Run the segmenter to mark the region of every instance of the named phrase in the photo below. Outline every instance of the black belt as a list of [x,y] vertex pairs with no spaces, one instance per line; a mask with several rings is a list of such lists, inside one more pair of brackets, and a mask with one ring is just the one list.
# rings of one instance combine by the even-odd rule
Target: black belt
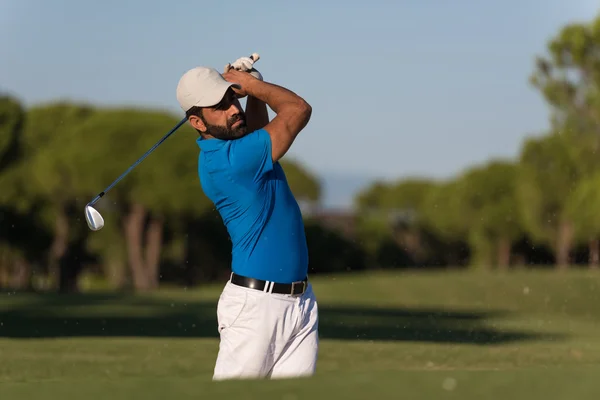
[[308,284],[307,278],[301,281],[295,282],[289,284],[279,283],[251,278],[232,273],[230,282],[236,285],[258,290],[265,291],[266,284],[270,285],[266,291],[273,293],[295,295],[302,294],[306,291]]

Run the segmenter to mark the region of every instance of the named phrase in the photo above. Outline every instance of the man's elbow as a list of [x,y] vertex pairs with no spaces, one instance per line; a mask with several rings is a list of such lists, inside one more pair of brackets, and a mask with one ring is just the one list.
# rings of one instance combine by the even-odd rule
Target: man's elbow
[[304,100],[302,99],[299,103],[298,108],[299,106],[299,113],[302,117],[303,125],[306,125],[310,119],[312,115],[312,108],[310,104]]

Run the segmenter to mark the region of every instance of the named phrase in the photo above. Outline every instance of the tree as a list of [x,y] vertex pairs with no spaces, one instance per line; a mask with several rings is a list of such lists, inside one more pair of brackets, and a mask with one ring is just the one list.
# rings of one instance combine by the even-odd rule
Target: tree
[[358,240],[372,260],[368,264],[376,264],[376,254],[383,243],[390,238],[392,234],[390,221],[388,216],[389,208],[386,202],[390,191],[390,185],[383,182],[375,181],[368,187],[357,194],[354,199],[354,204],[357,210],[357,236]]
[[[138,290],[149,290],[158,286],[164,219],[166,214],[180,212],[181,208],[202,200],[197,177],[197,146],[181,141],[193,137],[191,127],[183,126],[123,180],[97,205],[109,224],[118,224],[120,230],[106,229],[114,234],[120,232],[119,237],[110,236],[96,231],[95,248],[105,250],[104,259],[116,259],[125,250],[134,288]],[[98,111],[83,124],[70,131],[73,145],[63,147],[63,157],[57,164],[65,163],[78,166],[75,182],[78,188],[90,198],[120,175],[180,120],[160,110],[128,108],[105,108]],[[121,240],[125,247],[108,244],[112,240]],[[83,147],[91,151],[82,151]]]
[[393,257],[399,260],[396,264],[407,266],[439,264],[440,255],[445,251],[440,246],[440,242],[435,228],[428,227],[428,213],[426,200],[438,183],[431,180],[415,177],[410,177],[393,183],[375,182],[357,195],[355,199],[355,203],[359,214],[359,223],[362,241],[367,244],[371,253],[377,253],[376,258],[388,265]]
[[36,208],[38,220],[53,229],[54,234],[48,257],[48,268],[52,282],[59,290],[69,292],[77,290],[76,285],[81,268],[84,255],[86,230],[79,224],[74,223],[76,216],[82,208],[79,200],[85,193],[78,183],[78,175],[82,172],[81,166],[68,157],[68,150],[75,147],[81,152],[89,154],[96,149],[87,146],[81,137],[72,135],[79,125],[83,124],[94,115],[95,110],[87,105],[80,105],[63,102],[56,102],[34,107],[28,110],[23,132],[23,157],[18,168],[14,172],[13,177],[15,197],[29,199],[29,203],[24,207],[29,210]]
[[[561,231],[566,238],[581,239],[594,234],[593,223],[594,219],[584,220],[590,209],[577,209],[578,206],[595,208],[590,202],[594,195],[593,183],[600,168],[598,153],[600,149],[600,15],[588,23],[574,23],[566,25],[554,36],[549,40],[546,55],[537,57],[535,70],[530,79],[533,86],[538,89],[550,107],[552,127],[555,132],[560,132],[572,142],[570,148],[574,166],[568,167],[573,174],[584,180],[578,188],[577,193],[572,193],[568,202],[568,213],[560,218],[578,221],[569,225],[563,222]],[[592,257],[597,251],[594,239],[588,237]],[[559,265],[565,264],[565,248],[559,256]],[[564,189],[564,184],[557,184]]]
[[589,266],[597,269],[600,265],[600,173],[597,174],[583,179],[576,187],[567,200],[566,205],[565,213],[574,225],[574,240],[587,242],[589,247]]
[[579,133],[592,132],[600,135],[600,16],[589,24],[575,23],[564,26],[549,42],[547,47],[548,53],[545,57],[537,57],[535,71],[529,79],[533,86],[538,89],[551,108],[552,113],[551,118],[554,129],[568,129]]
[[[135,181],[130,183],[131,187],[126,200],[130,205],[130,212],[125,218],[125,232],[128,244],[129,259],[137,289],[154,289],[159,286],[161,265],[163,254],[162,250],[165,243],[165,224],[177,225],[177,229],[172,229],[172,241],[185,241],[184,236],[187,228],[185,218],[199,218],[211,208],[211,203],[201,190],[198,174],[198,162],[199,148],[195,142],[198,134],[186,123],[180,130],[161,145],[135,173]],[[154,142],[179,121],[172,115],[154,110],[151,115],[142,118],[154,120],[152,129],[145,129]],[[137,134],[144,131],[140,127]]]
[[18,156],[20,135],[22,128],[25,112],[17,99],[10,96],[5,95],[0,97],[0,173],[10,164],[16,161]]
[[468,216],[463,212],[464,208],[460,194],[460,183],[455,179],[450,179],[439,183],[428,192],[424,200],[422,209],[424,225],[436,235],[441,240],[444,253],[443,259],[445,263],[460,265],[464,264],[469,257],[470,251],[467,245],[470,225],[468,221]]
[[521,152],[518,185],[519,202],[525,228],[533,239],[549,245],[555,253],[556,261],[559,268],[566,268],[570,262],[570,250],[572,246],[574,237],[574,229],[573,222],[565,211],[567,200],[582,176],[579,161],[575,156],[574,145],[570,136],[558,133],[553,133],[543,137],[531,138],[526,141]]
[[299,203],[305,203],[311,205],[316,205],[320,202],[322,195],[322,191],[321,184],[317,177],[312,174],[307,168],[298,161],[287,159],[280,162],[291,190]]
[[[10,183],[6,176],[11,167],[18,161],[20,138],[25,112],[18,99],[4,94],[0,99],[0,273],[0,287],[8,285],[15,287],[30,286],[30,267],[28,263],[28,255],[24,250],[28,238],[23,235],[23,216],[19,215],[11,205],[9,199]],[[17,268],[13,268],[16,264]]]
[[517,193],[517,165],[511,162],[502,160],[493,160],[483,165],[474,167],[465,172],[457,181],[456,195],[460,200],[462,211],[462,218],[469,227],[469,242],[472,253],[471,263],[475,265],[495,265],[501,268],[505,268],[510,264],[511,245],[518,238],[522,231]]
[[418,213],[428,192],[435,184],[432,180],[412,177],[388,184],[381,182],[375,182],[358,194],[354,202],[361,211],[368,211],[369,209],[387,212],[403,212]]

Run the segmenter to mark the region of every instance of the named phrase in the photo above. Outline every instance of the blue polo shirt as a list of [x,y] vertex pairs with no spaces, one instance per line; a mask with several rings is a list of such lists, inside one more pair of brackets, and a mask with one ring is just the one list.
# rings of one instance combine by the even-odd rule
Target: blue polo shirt
[[278,162],[272,163],[271,141],[267,130],[261,129],[234,140],[205,139],[197,138],[200,149],[198,170],[202,188],[207,197],[212,201],[222,218],[232,241],[232,271],[239,275],[282,283],[288,283],[301,280],[307,276],[308,262],[308,254],[303,221],[299,207],[289,187],[284,171]]

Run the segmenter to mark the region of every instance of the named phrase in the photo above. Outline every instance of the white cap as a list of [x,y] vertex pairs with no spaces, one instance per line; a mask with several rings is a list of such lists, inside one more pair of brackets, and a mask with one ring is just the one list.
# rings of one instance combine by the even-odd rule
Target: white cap
[[180,79],[177,88],[176,95],[179,103],[184,112],[188,111],[192,106],[205,107],[214,106],[220,102],[224,96],[229,87],[234,87],[239,88],[239,85],[228,82],[214,68],[204,67],[196,67],[186,72]]

